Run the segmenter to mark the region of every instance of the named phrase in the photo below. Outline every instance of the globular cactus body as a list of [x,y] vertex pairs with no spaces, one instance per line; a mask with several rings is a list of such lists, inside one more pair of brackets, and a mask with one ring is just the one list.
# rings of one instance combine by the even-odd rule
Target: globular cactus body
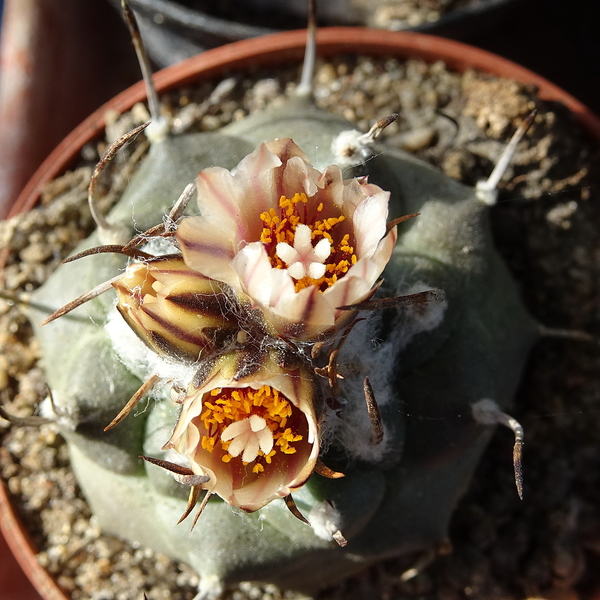
[[[193,531],[177,522],[186,505],[187,489],[154,465],[142,462],[137,456],[166,457],[163,448],[175,426],[180,409],[167,397],[149,403],[148,408],[105,433],[103,429],[140,386],[139,374],[116,355],[104,324],[114,307],[114,295],[100,295],[38,331],[58,424],[69,444],[73,468],[103,530],[142,543],[192,566],[203,578],[205,590],[217,591],[223,583],[247,580],[271,581],[286,587],[308,590],[337,580],[383,558],[429,547],[445,539],[451,512],[465,488],[492,430],[471,417],[472,404],[489,397],[502,409],[510,405],[529,349],[537,335],[537,327],[522,306],[513,281],[492,243],[488,207],[472,188],[459,184],[414,157],[382,146],[380,154],[351,165],[353,175],[363,176],[391,193],[390,218],[418,212],[420,216],[403,224],[379,294],[389,296],[430,288],[445,290],[445,303],[427,308],[389,309],[358,327],[349,337],[338,361],[355,365],[344,381],[342,423],[322,459],[346,477],[328,480],[315,473],[294,495],[296,505],[312,524],[312,528],[296,519],[279,499],[250,514],[211,498]],[[169,136],[156,142],[108,219],[136,233],[158,224],[185,186],[204,168],[217,165],[230,169],[261,143],[287,136],[302,148],[318,171],[341,161],[331,148],[342,133],[354,129],[350,123],[315,108],[309,98],[293,98],[280,108],[254,114],[217,132]],[[31,319],[37,325],[47,314],[39,306],[54,310],[119,273],[127,263],[125,257],[101,254],[63,265],[33,297]],[[386,438],[381,450],[369,445],[369,421],[362,397],[362,379],[368,374],[380,403]],[[100,244],[96,233],[76,249],[77,253]],[[332,539],[331,534],[341,531],[348,542],[342,549]]]

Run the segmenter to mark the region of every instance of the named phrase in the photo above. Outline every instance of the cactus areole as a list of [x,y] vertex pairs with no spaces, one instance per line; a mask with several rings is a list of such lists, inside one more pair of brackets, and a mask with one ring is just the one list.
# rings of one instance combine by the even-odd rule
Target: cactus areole
[[[33,296],[33,306],[57,309],[98,286],[106,291],[37,330],[53,400],[46,406],[68,441],[73,469],[102,528],[189,564],[201,577],[201,594],[216,596],[229,581],[256,580],[309,591],[343,578],[381,559],[427,548],[446,539],[450,516],[490,436],[494,419],[481,417],[508,409],[538,327],[522,307],[515,285],[490,238],[489,212],[494,190],[467,188],[410,155],[374,142],[378,130],[362,134],[350,123],[315,108],[310,93],[295,95],[282,106],[253,114],[214,133],[153,135],[150,152],[101,228],[76,249],[76,253],[107,244],[118,252],[93,254],[61,266]],[[183,216],[175,212],[157,229],[187,184],[195,180],[197,191]],[[103,431],[126,404],[150,395],[147,410],[135,412]],[[37,326],[50,313],[30,308],[32,322]],[[176,524],[190,513],[196,527]]]

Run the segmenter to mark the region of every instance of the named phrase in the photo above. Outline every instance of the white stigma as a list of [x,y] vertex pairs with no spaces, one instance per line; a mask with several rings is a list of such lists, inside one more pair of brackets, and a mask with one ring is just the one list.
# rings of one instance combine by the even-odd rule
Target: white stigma
[[288,272],[292,278],[299,280],[307,276],[313,279],[319,279],[325,274],[326,268],[324,261],[331,255],[331,242],[326,238],[321,239],[313,248],[312,241],[312,231],[309,226],[302,224],[298,224],[295,231],[293,247],[285,242],[278,243],[276,247],[276,255],[286,264]]
[[242,462],[249,463],[256,459],[260,449],[265,456],[270,453],[274,444],[273,435],[267,424],[265,419],[257,415],[251,415],[251,416],[235,422],[226,427],[223,431],[220,439],[224,442],[231,441],[227,451],[234,458],[242,454]]

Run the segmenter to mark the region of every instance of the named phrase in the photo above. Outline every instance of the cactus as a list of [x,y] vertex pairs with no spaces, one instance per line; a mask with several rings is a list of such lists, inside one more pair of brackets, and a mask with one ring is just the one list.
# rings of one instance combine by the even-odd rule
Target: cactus
[[[450,514],[465,488],[496,422],[503,422],[538,327],[522,307],[514,283],[492,243],[488,218],[498,174],[476,189],[459,184],[416,158],[374,142],[385,122],[363,135],[346,121],[314,108],[310,94],[308,65],[297,95],[278,108],[264,110],[215,132],[173,135],[154,122],[149,154],[98,231],[76,249],[81,258],[63,265],[33,296],[30,315],[36,326],[54,310],[61,317],[37,329],[53,399],[46,407],[68,442],[73,469],[102,528],[189,564],[201,577],[200,596],[217,596],[227,583],[254,579],[306,591],[338,580],[381,559],[432,546],[446,538]],[[314,218],[277,239],[272,217],[287,206],[298,219],[304,203]],[[169,208],[198,173],[198,209],[190,207],[184,218]],[[148,394],[154,399],[148,412],[124,418],[123,406]],[[319,210],[348,237],[316,233]],[[263,204],[250,187],[262,178],[279,194]],[[328,265],[342,269],[341,252],[356,257],[335,282],[325,283]],[[192,531],[175,525],[192,511],[202,491],[206,490]],[[264,246],[269,265],[253,277],[256,243]],[[226,202],[246,192],[233,215],[226,217]],[[285,271],[297,288],[289,293],[280,276]],[[248,207],[253,210],[254,226],[239,215]],[[246,239],[252,227],[259,229],[258,239]],[[406,422],[403,413],[424,417]],[[115,287],[118,299],[102,293]],[[292,196],[304,186],[305,199]],[[148,232],[128,243],[138,230]],[[289,191],[280,181],[294,180]],[[220,407],[236,413],[222,417]]]

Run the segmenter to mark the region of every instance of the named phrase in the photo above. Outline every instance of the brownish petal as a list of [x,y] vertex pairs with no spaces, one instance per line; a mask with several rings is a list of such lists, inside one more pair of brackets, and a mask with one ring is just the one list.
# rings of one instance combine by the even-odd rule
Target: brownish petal
[[234,314],[224,312],[224,306],[230,306],[224,284],[207,279],[189,268],[180,257],[162,259],[129,265],[124,277],[114,284],[118,297],[117,308],[128,324],[147,345],[158,353],[174,358],[194,361],[204,354],[213,352],[235,334],[238,326]]

